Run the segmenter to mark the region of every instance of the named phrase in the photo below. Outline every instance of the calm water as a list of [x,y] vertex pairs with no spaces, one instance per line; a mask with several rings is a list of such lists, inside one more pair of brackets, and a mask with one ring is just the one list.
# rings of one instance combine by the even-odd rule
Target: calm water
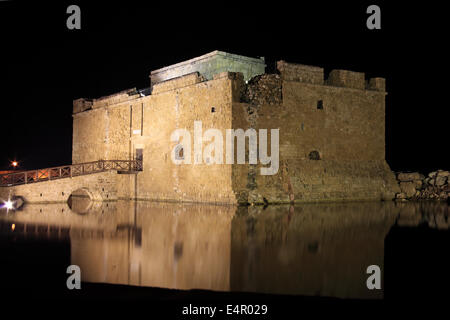
[[[363,202],[331,204],[308,204],[292,206],[242,207],[121,201],[104,203],[97,203],[81,200],[72,203],[73,212],[67,204],[29,205],[18,211],[0,211],[1,288],[12,290],[64,290],[67,277],[66,269],[69,264],[80,265],[82,281],[86,283],[103,283],[188,290],[197,289],[231,292],[244,292],[363,299],[381,299],[440,287],[450,267],[445,259],[449,236],[449,206],[445,203],[426,202],[422,203]],[[365,272],[369,265],[378,265],[382,271],[381,290],[369,290],[365,284],[369,275]]]

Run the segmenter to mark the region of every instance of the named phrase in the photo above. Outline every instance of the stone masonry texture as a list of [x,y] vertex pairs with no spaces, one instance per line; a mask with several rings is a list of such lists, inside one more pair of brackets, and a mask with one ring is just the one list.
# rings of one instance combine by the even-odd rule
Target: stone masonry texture
[[10,195],[22,196],[28,203],[50,203],[67,202],[68,198],[73,192],[81,189],[85,190],[91,199],[95,201],[100,201],[117,200],[117,179],[120,175],[113,171],[98,173],[70,178],[60,179],[28,184],[19,185],[7,188],[4,187],[0,188],[0,199],[7,199]]
[[[134,88],[97,99],[78,99],[74,101],[72,163],[79,163],[100,160],[135,159],[137,149],[143,149],[143,171],[133,174],[103,173],[116,184],[109,196],[114,198],[235,204],[258,204],[315,201],[369,200],[392,199],[401,190],[385,159],[385,80],[381,78],[365,80],[364,73],[333,69],[326,80],[322,68],[289,63],[281,61],[277,63],[278,73],[264,74],[264,60],[214,52],[203,60],[199,58],[151,72],[152,94],[145,96],[139,95]],[[261,165],[239,164],[173,164],[170,153],[181,141],[170,141],[171,134],[177,129],[187,129],[193,138],[194,121],[202,121],[203,132],[211,128],[219,129],[225,137],[225,129],[279,129],[280,160],[278,173],[271,176],[259,175]],[[86,187],[96,188],[94,182],[86,180]],[[40,200],[35,191],[28,200]],[[96,179],[85,175],[79,179]],[[191,140],[192,159],[194,148]],[[23,189],[15,187],[17,193]]]

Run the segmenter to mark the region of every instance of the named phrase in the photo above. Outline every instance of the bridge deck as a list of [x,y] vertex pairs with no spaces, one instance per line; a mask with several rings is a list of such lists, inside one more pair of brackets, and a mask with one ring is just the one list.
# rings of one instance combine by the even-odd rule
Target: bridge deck
[[110,170],[115,170],[123,172],[131,172],[142,171],[142,160],[99,160],[97,161],[77,164],[41,169],[10,173],[0,175],[0,187],[8,187],[17,185],[26,184],[72,177],[102,172]]

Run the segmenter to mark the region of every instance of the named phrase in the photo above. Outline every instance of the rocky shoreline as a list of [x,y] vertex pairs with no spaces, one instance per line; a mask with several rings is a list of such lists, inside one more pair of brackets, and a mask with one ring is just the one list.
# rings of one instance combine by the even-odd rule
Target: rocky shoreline
[[418,172],[399,172],[395,174],[400,187],[401,192],[396,194],[396,200],[406,201],[407,200],[437,200],[448,201],[450,198],[450,187],[449,183],[450,177],[450,171],[438,170],[430,173],[426,176]]

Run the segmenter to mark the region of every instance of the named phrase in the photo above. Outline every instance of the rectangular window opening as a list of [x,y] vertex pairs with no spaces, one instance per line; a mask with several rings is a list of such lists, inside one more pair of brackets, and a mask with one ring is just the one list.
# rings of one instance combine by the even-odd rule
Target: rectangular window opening
[[323,110],[323,100],[319,100],[317,103],[317,109],[322,110]]

